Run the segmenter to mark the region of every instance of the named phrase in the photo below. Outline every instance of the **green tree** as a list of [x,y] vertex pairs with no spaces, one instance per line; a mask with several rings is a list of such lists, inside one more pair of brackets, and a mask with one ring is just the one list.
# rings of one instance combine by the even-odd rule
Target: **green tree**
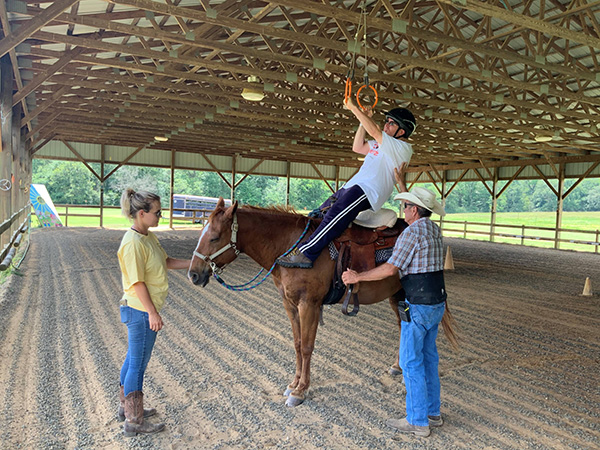
[[65,162],[40,160],[34,159],[32,168],[34,183],[39,183],[45,185],[54,203],[59,204],[99,204],[100,182],[81,162]]

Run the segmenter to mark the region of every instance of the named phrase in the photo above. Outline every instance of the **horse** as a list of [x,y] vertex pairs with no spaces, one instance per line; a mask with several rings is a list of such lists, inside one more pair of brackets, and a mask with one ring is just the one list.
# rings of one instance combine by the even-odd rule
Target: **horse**
[[[327,251],[323,252],[315,262],[312,269],[285,268],[274,264],[276,258],[295,246],[303,232],[313,232],[319,221],[308,218],[287,207],[277,206],[266,208],[251,206],[238,207],[237,202],[226,208],[221,197],[200,236],[187,276],[194,285],[206,286],[212,274],[221,272],[223,268],[243,252],[265,269],[272,268],[272,277],[275,285],[283,299],[284,306],[292,327],[296,357],[296,370],[294,378],[285,391],[286,405],[297,406],[303,402],[310,384],[310,364],[324,299],[331,285],[336,262],[331,259]],[[399,329],[402,326],[397,303],[405,298],[399,278],[395,275],[379,281],[361,282],[353,291],[358,292],[361,304],[374,304],[387,298],[396,315]],[[441,323],[446,336],[455,347],[456,339],[449,311],[447,307]],[[390,369],[390,373],[401,374],[397,359],[395,364]]]

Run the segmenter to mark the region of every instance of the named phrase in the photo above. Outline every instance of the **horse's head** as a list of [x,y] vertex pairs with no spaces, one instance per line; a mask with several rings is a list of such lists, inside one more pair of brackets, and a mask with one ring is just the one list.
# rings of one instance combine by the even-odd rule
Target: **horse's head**
[[234,260],[240,252],[236,249],[237,233],[237,223],[236,212],[238,205],[237,201],[230,207],[226,209],[223,198],[220,198],[214,210],[208,219],[208,223],[202,231],[196,248],[193,255],[188,273],[188,278],[196,285],[206,286],[212,272],[219,273],[221,268]]

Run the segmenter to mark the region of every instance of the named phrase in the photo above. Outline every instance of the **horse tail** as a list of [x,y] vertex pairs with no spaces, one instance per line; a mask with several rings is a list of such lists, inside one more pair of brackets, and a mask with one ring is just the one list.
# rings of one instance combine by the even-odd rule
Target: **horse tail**
[[451,345],[454,350],[459,350],[459,337],[456,330],[456,322],[450,311],[448,306],[448,302],[446,302],[444,315],[441,322],[444,333]]

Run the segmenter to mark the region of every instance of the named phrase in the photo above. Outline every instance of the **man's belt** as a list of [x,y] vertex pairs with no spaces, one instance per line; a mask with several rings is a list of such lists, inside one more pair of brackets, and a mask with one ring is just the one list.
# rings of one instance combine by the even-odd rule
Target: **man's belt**
[[443,271],[404,275],[400,280],[403,288],[405,291],[407,300],[412,304],[418,304],[433,305],[441,303],[445,301],[447,297],[443,275]]

